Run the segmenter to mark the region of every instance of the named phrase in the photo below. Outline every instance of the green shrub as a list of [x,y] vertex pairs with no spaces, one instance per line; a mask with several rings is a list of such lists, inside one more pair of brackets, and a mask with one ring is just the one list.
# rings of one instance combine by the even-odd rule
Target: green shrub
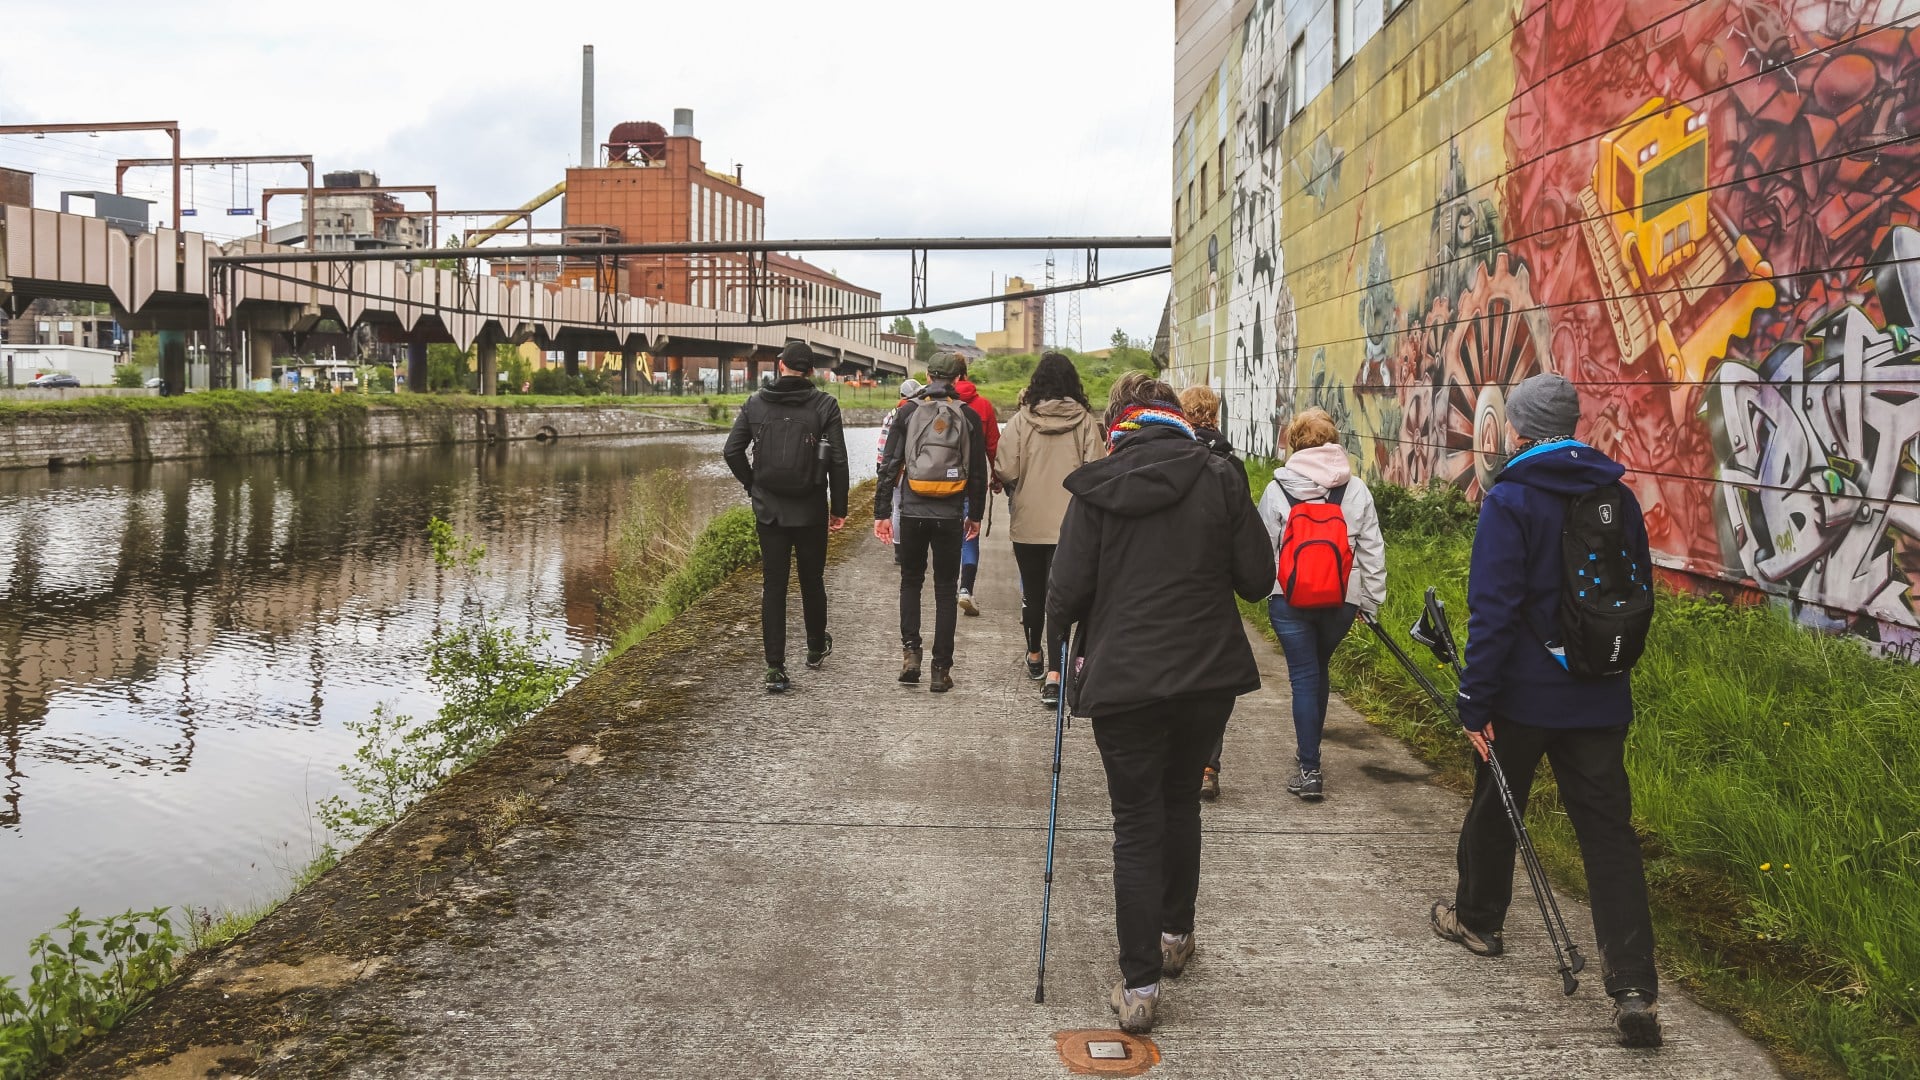
[[113,386],[120,388],[138,388],[142,386],[144,381],[141,367],[130,364],[122,364],[114,366]]
[[0,1080],[22,1080],[73,1051],[86,1039],[115,1027],[138,1003],[170,978],[182,947],[163,908],[88,921],[76,908],[56,929],[39,935],[28,945],[33,971],[24,997],[4,978],[0,978]]

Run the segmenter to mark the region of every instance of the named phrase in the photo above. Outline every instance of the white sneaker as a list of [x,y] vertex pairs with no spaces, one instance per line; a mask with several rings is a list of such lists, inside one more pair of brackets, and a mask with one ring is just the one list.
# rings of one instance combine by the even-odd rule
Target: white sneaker
[[978,616],[980,612],[972,597],[970,591],[961,590],[958,595],[958,607],[966,614],[970,616]]

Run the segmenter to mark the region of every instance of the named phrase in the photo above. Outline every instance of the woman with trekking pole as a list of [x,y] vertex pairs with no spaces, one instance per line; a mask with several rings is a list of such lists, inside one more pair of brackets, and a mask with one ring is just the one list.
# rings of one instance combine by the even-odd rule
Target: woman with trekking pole
[[1130,372],[1115,382],[1106,414],[1108,456],[1074,470],[1064,485],[1071,494],[1051,569],[1046,612],[1049,624],[1079,626],[1065,689],[1074,715],[1089,716],[1104,766],[1114,823],[1115,914],[1122,974],[1109,999],[1123,1029],[1136,1034],[1152,1030],[1163,978],[1179,977],[1194,955],[1201,836],[1199,795],[1202,772],[1239,695],[1257,690],[1261,680],[1233,595],[1252,601],[1268,594],[1273,577],[1272,550],[1233,467],[1196,440],[1171,387],[1143,372]]
[[1061,525],[1070,497],[1064,483],[1068,475],[1084,464],[1104,456],[1104,438],[1099,418],[1092,413],[1077,370],[1064,354],[1049,351],[1042,356],[1016,411],[1003,427],[999,447],[998,475],[1009,496],[1012,542],[1022,590],[1022,617],[1027,649],[1025,660],[1028,677],[1043,681],[1041,700],[1044,707],[1055,708],[1060,698],[1059,627],[1048,623],[1045,613],[1049,576]]
[[1286,789],[1304,801],[1319,801],[1324,794],[1320,749],[1330,698],[1330,659],[1360,612],[1377,613],[1386,591],[1385,546],[1372,495],[1364,481],[1354,475],[1335,426],[1325,410],[1310,409],[1295,416],[1284,433],[1289,454],[1260,499],[1259,512],[1276,551],[1277,573],[1268,602],[1269,619],[1288,663],[1298,766]]

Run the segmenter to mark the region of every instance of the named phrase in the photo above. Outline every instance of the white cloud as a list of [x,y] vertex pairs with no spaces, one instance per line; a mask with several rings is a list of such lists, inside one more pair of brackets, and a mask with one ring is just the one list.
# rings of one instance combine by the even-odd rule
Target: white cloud
[[[840,0],[836,3],[590,4],[551,9],[493,2],[378,3],[342,0],[323,6],[207,0],[161,5],[115,1],[62,6],[40,0],[8,24],[7,64],[0,71],[0,122],[178,119],[190,154],[310,153],[323,169],[372,168],[388,183],[438,184],[442,206],[512,207],[553,184],[578,154],[580,45],[596,45],[596,140],[621,119],[670,120],[674,107],[692,107],[709,164],[743,163],[747,184],[767,197],[770,238],[960,235],[1164,234],[1167,230],[1173,12],[1166,0],[988,0],[941,6],[885,0]],[[111,187],[115,157],[163,155],[162,135],[0,137],[0,164],[39,171],[39,203],[55,206],[60,189]],[[1085,344],[1102,346],[1116,324],[1141,337],[1154,332],[1167,289],[1165,278],[1082,295]],[[1044,252],[932,257],[931,282],[935,301],[983,294],[990,275],[1041,278]],[[237,195],[230,170],[202,170],[192,182],[200,227],[219,236],[245,231],[249,221],[222,213],[230,201],[258,206],[257,188],[301,184],[299,168],[251,169],[252,195]],[[910,274],[906,255],[821,259],[904,307]],[[970,332],[987,328],[987,308],[935,315],[928,322]],[[164,170],[129,177],[147,198],[168,199]],[[1164,261],[1159,255],[1103,258],[1106,271]],[[288,200],[274,217],[290,221],[298,203]]]

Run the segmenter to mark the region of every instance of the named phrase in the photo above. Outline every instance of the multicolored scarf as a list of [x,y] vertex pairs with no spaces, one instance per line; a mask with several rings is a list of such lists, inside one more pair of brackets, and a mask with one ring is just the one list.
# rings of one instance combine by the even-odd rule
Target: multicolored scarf
[[1166,402],[1153,402],[1148,404],[1131,406],[1124,410],[1108,431],[1107,438],[1108,449],[1110,453],[1122,438],[1149,425],[1160,425],[1177,429],[1190,439],[1195,438],[1194,431],[1177,404]]

